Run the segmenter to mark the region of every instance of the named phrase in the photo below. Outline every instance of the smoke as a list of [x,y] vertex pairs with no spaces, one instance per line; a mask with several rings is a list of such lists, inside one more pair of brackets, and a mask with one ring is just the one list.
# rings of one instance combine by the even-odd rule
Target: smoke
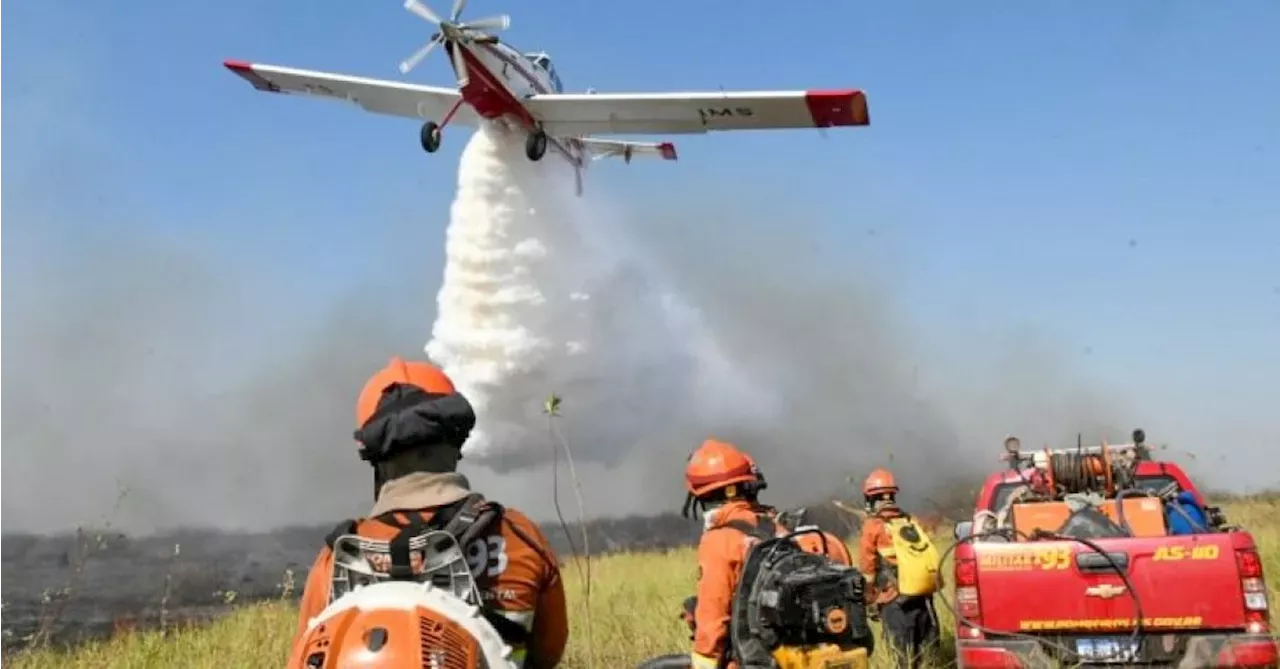
[[[758,457],[770,481],[769,501],[801,504],[845,486],[844,479],[878,465],[894,466],[914,500],[958,479],[974,484],[1005,433],[1026,428],[1025,442],[1128,432],[1123,406],[1060,366],[1054,345],[1014,332],[1004,359],[984,361],[982,374],[938,359],[899,318],[893,287],[876,266],[813,252],[819,230],[794,213],[783,221],[757,211],[734,210],[734,198],[679,198],[628,214],[572,192],[572,177],[550,160],[530,165],[517,138],[481,129],[465,151],[449,229],[444,272],[397,248],[434,228],[414,218],[387,236],[386,261],[402,270],[393,285],[357,283],[309,308],[295,297],[299,278],[245,263],[246,249],[218,251],[195,239],[164,235],[138,221],[127,199],[86,189],[67,191],[58,175],[85,159],[71,150],[52,165],[25,164],[25,180],[5,189],[3,437],[5,530],[58,531],[105,516],[126,532],[191,525],[254,529],[296,523],[326,523],[364,511],[371,495],[369,474],[350,441],[352,403],[362,381],[391,355],[414,356],[432,316],[429,295],[438,286],[439,313],[427,351],[454,373],[481,413],[481,431],[462,464],[480,490],[543,519],[551,516],[551,437],[541,405],[553,391],[564,398],[560,427],[577,457],[590,516],[647,513],[679,507],[684,457],[708,435],[735,440]],[[83,183],[94,184],[95,167],[79,164]],[[120,184],[102,183],[102,192],[128,193]],[[120,487],[129,492],[113,509]]]
[[[394,217],[366,235],[372,254],[400,267],[401,276],[389,284],[347,272],[346,283],[329,295],[317,288],[299,250],[310,247],[305,238],[291,249],[274,248],[259,236],[201,235],[223,221],[191,221],[172,197],[144,198],[147,179],[130,179],[129,151],[109,151],[110,126],[66,111],[83,108],[61,92],[35,86],[6,105],[5,129],[24,129],[5,147],[3,281],[3,395],[0,439],[3,443],[3,530],[61,533],[78,525],[108,523],[131,533],[185,525],[254,529],[292,523],[331,523],[368,505],[371,483],[351,440],[354,398],[362,381],[391,354],[412,354],[430,320],[422,290],[437,272],[408,261],[421,255],[400,250],[432,232],[415,219],[411,230]],[[226,197],[213,185],[186,195],[188,201]],[[289,222],[257,213],[260,227],[287,226]],[[30,80],[63,82],[20,69]],[[297,259],[278,263],[283,252]]]
[[[996,464],[1000,441],[1009,433],[1020,434],[1026,443],[1073,443],[1078,430],[1086,440],[1123,438],[1130,427],[1125,405],[1109,392],[1073,375],[1058,348],[1030,332],[1010,331],[995,357],[986,360],[973,351],[965,360],[947,360],[924,345],[904,321],[882,267],[820,256],[794,216],[783,222],[735,209],[728,198],[720,202],[683,202],[638,223],[649,249],[662,249],[662,272],[695,310],[701,331],[739,378],[750,384],[754,405],[725,402],[709,407],[695,400],[727,391],[722,377],[707,379],[671,411],[652,424],[653,432],[617,466],[595,468],[587,480],[588,502],[597,513],[618,513],[626,509],[674,509],[682,497],[681,470],[685,454],[710,434],[733,441],[756,455],[770,483],[767,500],[785,506],[811,503],[833,494],[857,496],[847,479],[859,481],[872,467],[889,466],[899,475],[908,504],[925,504],[972,491]],[[607,424],[610,415],[579,418]]]
[[[138,230],[125,228],[112,234],[35,242],[6,235],[3,348],[3,522],[6,531],[63,531],[83,523],[108,523],[130,532],[189,525],[255,529],[296,522],[331,522],[369,503],[370,483],[351,442],[352,401],[361,381],[392,352],[409,350],[406,323],[396,323],[393,299],[370,301],[353,295],[311,315],[265,302],[270,287],[252,267]],[[34,223],[14,216],[6,197],[6,233]],[[30,252],[37,247],[40,263],[22,267],[17,248]]]
[[[570,190],[572,174],[555,160],[536,164],[524,158],[520,136],[486,125],[473,136],[462,157],[458,188],[447,233],[445,270],[438,298],[438,314],[425,352],[451,375],[476,408],[480,420],[463,454],[502,472],[543,463],[549,458],[544,404],[552,392],[567,398],[575,410],[562,419],[584,445],[577,455],[587,462],[615,465],[654,430],[654,421],[671,416],[695,424],[705,421],[711,398],[750,397],[750,385],[732,383],[707,347],[709,341],[675,293],[621,243],[610,222],[594,215]],[[694,393],[697,384],[711,385],[710,392]]]
[[558,438],[549,433],[542,402],[552,392],[564,398],[562,424],[581,467],[591,516],[670,510],[680,501],[683,458],[708,435],[734,440],[757,456],[772,482],[771,498],[785,505],[849,491],[845,479],[881,465],[893,466],[908,484],[907,499],[937,499],[938,489],[974,481],[993,466],[1000,442],[1009,431],[1061,444],[1081,429],[1089,439],[1127,434],[1120,405],[1055,365],[1053,348],[1024,333],[1012,335],[1004,357],[987,361],[985,376],[964,373],[965,385],[946,388],[946,370],[925,369],[937,387],[921,387],[919,367],[930,365],[896,314],[893,287],[878,281],[874,267],[815,255],[811,231],[790,218],[783,238],[778,222],[716,202],[680,202],[632,221],[599,203],[572,197],[572,173],[524,159],[520,137],[487,128],[476,135],[464,153],[448,239],[438,315],[426,353],[448,371],[477,406],[479,427],[466,449],[467,457],[494,470],[475,477],[505,494],[543,504],[552,490],[546,471]]

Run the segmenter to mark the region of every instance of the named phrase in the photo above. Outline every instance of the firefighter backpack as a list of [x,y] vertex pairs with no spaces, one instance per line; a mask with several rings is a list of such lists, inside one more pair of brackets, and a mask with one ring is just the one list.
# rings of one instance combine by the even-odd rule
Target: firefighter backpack
[[814,527],[778,537],[776,524],[769,516],[761,516],[756,526],[742,521],[731,521],[726,525],[757,539],[747,551],[732,602],[730,625],[730,652],[742,669],[806,669],[823,666],[865,666],[873,638],[866,617],[863,576],[857,570],[832,560],[828,555],[804,551],[792,538],[799,534],[820,531]]
[[897,587],[899,594],[907,596],[920,596],[934,594],[938,589],[940,555],[927,533],[913,517],[907,515],[884,521],[892,540],[897,561]]

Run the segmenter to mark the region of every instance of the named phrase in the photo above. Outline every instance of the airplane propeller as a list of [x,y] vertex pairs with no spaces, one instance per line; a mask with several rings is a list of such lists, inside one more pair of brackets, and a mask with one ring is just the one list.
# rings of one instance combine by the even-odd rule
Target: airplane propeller
[[[437,46],[446,42],[453,42],[456,49],[462,48],[478,35],[483,35],[483,31],[501,31],[510,27],[510,16],[505,14],[459,23],[459,16],[467,4],[467,0],[455,0],[449,20],[443,20],[420,0],[405,0],[404,8],[419,17],[438,26],[440,31],[433,35],[430,41],[399,64],[399,68],[402,74],[406,74],[424,60]],[[465,59],[461,53],[455,53],[454,62],[458,70],[458,87],[465,87],[469,78]]]

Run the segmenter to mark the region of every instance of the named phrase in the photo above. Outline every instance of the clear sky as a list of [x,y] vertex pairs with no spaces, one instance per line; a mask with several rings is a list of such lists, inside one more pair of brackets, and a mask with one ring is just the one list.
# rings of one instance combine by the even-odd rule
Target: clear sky
[[[525,50],[547,49],[570,91],[863,87],[869,95],[872,126],[855,130],[676,137],[681,161],[596,165],[587,182],[635,212],[661,196],[696,198],[701,190],[736,193],[743,208],[758,206],[815,218],[832,244],[876,248],[892,263],[901,308],[940,352],[995,345],[1009,328],[1027,326],[1049,334],[1083,372],[1109,383],[1137,384],[1165,412],[1209,411],[1216,419],[1249,421],[1255,438],[1280,438],[1272,421],[1280,388],[1280,163],[1280,2],[1174,0],[997,2],[614,2],[602,0],[528,3],[473,0],[466,16],[511,12],[514,26],[502,36]],[[398,62],[426,40],[432,28],[390,0],[355,2],[196,2],[64,3],[27,1],[6,3],[3,47],[5,280],[40,260],[34,238],[123,224],[244,254],[245,262],[309,280],[274,298],[303,315],[360,282],[396,272],[383,255],[400,222],[444,228],[466,130],[447,132],[439,154],[422,153],[413,121],[369,115],[353,105],[259,94],[220,65],[228,58],[396,79]],[[452,82],[443,58],[436,53],[411,76],[427,84]],[[439,263],[441,234],[421,250],[425,262]]]

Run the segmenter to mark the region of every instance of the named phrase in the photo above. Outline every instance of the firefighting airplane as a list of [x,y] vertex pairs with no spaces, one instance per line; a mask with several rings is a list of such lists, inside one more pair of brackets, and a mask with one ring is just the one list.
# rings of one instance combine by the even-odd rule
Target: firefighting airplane
[[538,162],[550,146],[575,168],[577,194],[582,195],[582,174],[590,159],[619,156],[629,163],[633,155],[655,155],[667,160],[677,159],[674,144],[600,139],[591,135],[616,134],[704,133],[708,131],[869,126],[866,96],[861,90],[631,93],[565,93],[561,81],[546,52],[522,53],[486,31],[507,30],[511,17],[503,15],[459,23],[459,17],[468,0],[456,0],[447,22],[418,0],[405,0],[404,8],[439,27],[429,42],[399,65],[405,75],[441,44],[458,78],[456,89],[419,85],[230,60],[223,64],[259,90],[276,93],[309,94],[348,100],[372,112],[425,120],[420,131],[421,148],[430,153],[439,149],[443,128],[451,123],[475,127],[483,120],[499,121],[526,133],[526,156]]

